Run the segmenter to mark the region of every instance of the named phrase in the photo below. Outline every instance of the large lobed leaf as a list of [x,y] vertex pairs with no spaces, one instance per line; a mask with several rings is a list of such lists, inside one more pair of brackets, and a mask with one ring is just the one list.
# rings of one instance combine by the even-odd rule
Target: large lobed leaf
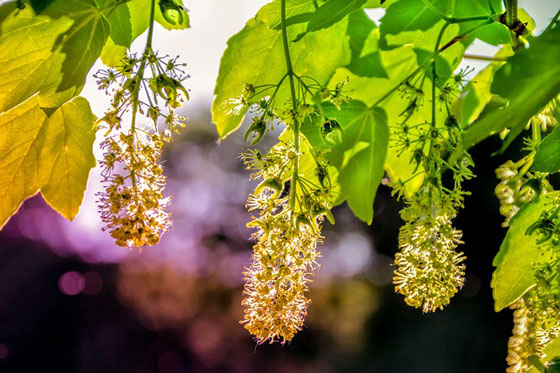
[[72,219],[76,215],[83,197],[89,171],[95,164],[92,152],[92,147],[95,136],[92,127],[94,118],[86,100],[78,97],[64,104],[48,118],[39,105],[40,101],[37,94],[19,105],[0,115],[0,157],[0,227],[4,225],[9,218],[19,207],[23,201],[43,189],[45,198],[52,207],[68,219]]
[[329,104],[325,104],[323,109],[326,116],[332,120],[336,120],[342,128],[344,134],[340,143],[331,144],[324,141],[321,136],[319,127],[308,122],[304,124],[302,130],[314,149],[324,150],[326,159],[339,171],[338,180],[341,187],[339,202],[346,200],[356,217],[371,225],[373,217],[373,204],[377,190],[383,175],[383,169],[388,150],[389,132],[387,125],[387,117],[383,109],[369,107],[361,101],[354,100],[349,103],[341,105],[340,110]]
[[531,117],[540,111],[545,104],[558,95],[560,90],[560,31],[560,21],[556,23],[540,36],[532,40],[530,47],[515,54],[495,75],[492,85],[491,91],[508,101],[508,106],[489,112],[478,120],[465,132],[462,142],[450,159],[450,163],[454,163],[464,151],[489,136],[499,132],[506,128],[511,130],[506,145],[521,132]]
[[547,262],[549,258],[537,243],[538,235],[526,235],[527,228],[537,221],[544,210],[550,207],[552,201],[559,196],[560,192],[551,192],[524,206],[514,217],[510,222],[508,231],[492,264],[496,267],[493,275],[491,284],[493,291],[496,312],[514,303],[536,284],[534,269],[536,264]]
[[71,87],[78,87],[80,90],[84,83],[89,71],[101,53],[110,32],[110,26],[108,21],[102,11],[94,0],[56,0],[41,13],[54,18],[65,17],[70,18],[73,22],[72,27],[62,35],[59,41],[59,47],[62,53],[66,56],[62,68],[63,78],[58,90],[62,91]]
[[11,52],[0,54],[0,112],[6,111],[24,101],[39,91],[42,105],[46,107],[57,106],[71,97],[74,91],[70,89],[69,94],[56,94],[55,92],[62,79],[61,69],[65,57],[63,53],[51,52],[60,34],[67,31],[72,26],[72,21],[66,17],[54,20],[44,16],[35,16],[31,9],[24,9],[15,16],[11,13],[0,25],[0,50]]
[[[283,48],[281,31],[270,27],[276,22],[276,13],[272,13],[272,7],[276,7],[279,15],[279,1],[275,1],[262,9],[255,18],[248,21],[245,27],[228,41],[228,46],[222,57],[215,90],[215,96],[212,106],[212,117],[221,138],[225,138],[239,127],[245,114],[244,110],[237,114],[232,112],[232,105],[228,105],[228,99],[237,98],[241,93],[245,83],[260,85],[277,83],[286,72],[286,65]],[[299,42],[290,42],[290,52],[295,73],[301,76],[311,76],[321,83],[326,84],[338,66],[342,66],[348,63],[350,59],[348,40],[345,32],[347,26],[346,22],[342,21],[326,29],[306,34]],[[283,105],[288,98],[288,84],[286,80],[276,96],[276,104]],[[304,24],[296,24],[288,28],[289,41],[305,30]],[[302,6],[293,11],[294,15],[307,12],[312,2],[295,1]]]

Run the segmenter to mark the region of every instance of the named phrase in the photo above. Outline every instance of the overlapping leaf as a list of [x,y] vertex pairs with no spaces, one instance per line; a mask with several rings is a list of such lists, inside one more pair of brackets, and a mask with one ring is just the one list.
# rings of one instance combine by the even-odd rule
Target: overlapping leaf
[[91,126],[94,118],[85,99],[78,98],[64,105],[49,119],[39,106],[40,102],[38,96],[34,96],[23,103],[0,115],[0,131],[4,135],[0,137],[0,226],[3,226],[24,200],[38,192],[40,188],[45,188],[47,201],[58,211],[69,219],[74,218],[82,199],[89,171],[94,164],[92,149],[94,135]]
[[506,128],[511,128],[506,145],[521,132],[531,117],[541,110],[543,106],[560,92],[560,30],[560,22],[558,22],[544,33],[532,41],[530,47],[515,54],[495,75],[491,91],[509,101],[507,106],[487,113],[484,117],[474,123],[472,127],[466,131],[462,142],[450,160],[453,163],[466,150],[485,138]]
[[[381,50],[381,58],[388,78],[372,77],[361,77],[354,74],[346,68],[339,68],[332,79],[333,83],[349,76],[348,90],[352,92],[353,99],[361,101],[370,106],[377,105],[386,112],[388,127],[392,133],[403,120],[402,113],[409,104],[407,100],[394,91],[418,66],[413,48],[409,46],[403,46],[392,50]],[[406,187],[409,194],[414,192],[420,185],[423,179],[416,166],[411,163],[412,151],[405,151],[401,154],[393,149],[398,136],[391,135],[390,140],[389,150],[385,163],[385,169],[393,180],[408,180]],[[425,104],[410,118],[409,123],[413,124],[425,123],[427,118],[431,118],[431,106]],[[428,93],[431,89],[431,82],[426,79],[423,89]],[[442,115],[437,119],[438,125],[442,125],[444,119]]]
[[69,98],[64,94],[54,94],[62,78],[61,69],[65,56],[60,53],[53,53],[52,51],[59,36],[71,27],[72,21],[65,17],[53,20],[45,16],[35,16],[31,9],[24,9],[17,14],[13,13],[4,20],[0,26],[0,50],[10,52],[0,54],[0,112],[6,111],[29,98],[37,92],[41,93],[42,106],[48,107],[57,106]]
[[106,41],[109,36],[110,26],[108,21],[94,0],[56,0],[42,13],[53,18],[65,17],[70,18],[73,22],[72,27],[66,32],[63,35],[59,41],[60,45],[60,50],[66,57],[62,66],[63,78],[58,90],[62,91],[71,87],[77,87],[80,89],[84,85],[87,74],[101,53]]
[[531,236],[526,234],[527,228],[538,220],[541,214],[546,208],[550,208],[551,202],[559,196],[560,192],[551,192],[530,203],[522,208],[514,217],[509,224],[509,228],[498,253],[495,258],[493,264],[496,268],[493,275],[491,284],[495,302],[495,310],[499,311],[515,302],[537,283],[534,274],[535,264],[546,262],[550,259],[537,243],[538,235]]
[[[238,128],[245,113],[244,109],[238,113],[234,111],[232,106],[228,104],[228,100],[237,97],[241,94],[245,83],[257,85],[277,83],[286,72],[286,68],[281,31],[270,28],[270,24],[259,20],[268,14],[259,12],[256,18],[249,20],[243,30],[232,37],[228,42],[228,46],[221,60],[219,73],[215,90],[215,98],[212,105],[212,115],[219,134],[222,139]],[[290,43],[291,56],[295,73],[301,76],[311,76],[321,83],[325,84],[338,66],[343,66],[349,62],[350,56],[347,37],[344,32],[348,24],[344,21],[338,23],[327,29],[307,34],[302,40],[296,43]],[[288,97],[287,81],[276,95],[276,102],[283,106]],[[301,24],[295,24],[288,29],[289,40],[303,31],[305,26]]]
[[49,205],[66,218],[72,220],[77,214],[82,201],[90,169],[94,167],[96,163],[92,151],[95,134],[93,127],[94,118],[87,100],[81,97],[77,97],[64,104],[49,117],[46,142],[43,151],[45,159],[53,159],[53,163],[49,177],[41,188],[43,197]]

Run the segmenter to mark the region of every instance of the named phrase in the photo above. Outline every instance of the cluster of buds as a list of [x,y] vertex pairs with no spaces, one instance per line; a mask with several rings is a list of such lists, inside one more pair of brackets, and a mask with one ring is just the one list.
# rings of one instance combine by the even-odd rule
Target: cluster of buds
[[500,214],[504,216],[505,220],[502,224],[503,227],[507,227],[510,221],[523,205],[533,200],[539,194],[545,194],[552,189],[544,174],[527,172],[532,163],[530,157],[526,157],[515,163],[510,160],[500,166],[496,170],[496,176],[500,181],[495,189],[495,193],[500,202]]
[[[171,198],[162,196],[166,182],[160,162],[161,150],[164,142],[170,141],[173,133],[178,133],[186,119],[174,112],[189,95],[181,83],[186,77],[180,68],[185,65],[177,63],[177,58],[158,57],[149,47],[141,57],[134,55],[127,56],[115,70],[101,70],[96,75],[98,86],[112,96],[111,107],[98,122],[98,129],[105,129],[105,139],[101,145],[104,151],[104,157],[100,162],[105,190],[99,193],[99,208],[104,225],[104,229],[109,231],[117,245],[131,248],[158,244],[162,235],[171,226],[170,215],[166,210]],[[130,117],[130,126],[125,118]],[[141,123],[140,118],[144,118],[146,123]]]
[[508,364],[507,373],[526,373],[533,367],[528,358],[536,354],[535,327],[536,322],[534,313],[532,310],[532,299],[528,296],[527,299],[522,298],[510,307],[514,310],[513,315],[514,327],[513,325],[512,335],[509,339],[508,344],[508,353],[506,359]]
[[560,94],[557,97],[553,99],[548,103],[545,106],[539,113],[532,117],[528,124],[529,125],[534,124],[538,125],[543,132],[548,130],[550,128],[554,128],[558,126],[560,119]]
[[433,312],[444,307],[463,285],[465,272],[464,254],[455,250],[461,242],[462,232],[453,227],[451,221],[455,215],[455,211],[448,203],[443,201],[437,208],[426,204],[427,200],[422,197],[415,196],[407,202],[410,204],[401,211],[401,216],[405,222],[399,232],[399,244],[400,250],[395,256],[395,264],[394,279],[395,291],[405,296],[405,301],[408,305],[421,309],[425,312]]

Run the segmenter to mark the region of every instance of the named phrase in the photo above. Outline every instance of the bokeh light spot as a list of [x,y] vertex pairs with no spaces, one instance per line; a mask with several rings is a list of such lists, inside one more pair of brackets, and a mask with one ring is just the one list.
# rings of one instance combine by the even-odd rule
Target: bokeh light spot
[[102,290],[103,286],[103,280],[101,276],[97,272],[93,271],[89,271],[84,274],[85,285],[83,291],[86,295],[96,295]]
[[59,278],[58,285],[61,292],[66,295],[75,295],[80,294],[84,290],[85,284],[85,280],[84,276],[80,273],[75,271],[70,271],[65,273]]

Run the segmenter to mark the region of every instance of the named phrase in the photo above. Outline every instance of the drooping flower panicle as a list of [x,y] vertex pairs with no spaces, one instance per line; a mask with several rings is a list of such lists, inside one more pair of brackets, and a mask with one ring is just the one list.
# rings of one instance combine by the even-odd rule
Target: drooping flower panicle
[[[148,47],[142,56],[128,55],[117,69],[101,70],[95,75],[99,88],[112,95],[111,107],[98,122],[99,129],[105,129],[105,140],[100,144],[105,153],[101,162],[103,182],[106,186],[104,191],[98,193],[101,218],[117,245],[131,248],[155,245],[171,225],[170,215],[166,210],[170,202],[170,197],[163,197],[166,182],[160,160],[163,143],[171,140],[171,136],[182,128],[186,119],[176,114],[175,109],[181,106],[182,101],[188,98],[188,93],[181,83],[186,77],[181,69],[184,64],[177,63],[177,58],[159,57]],[[131,117],[130,126],[124,119],[127,115]],[[145,118],[145,123],[139,120]]]

